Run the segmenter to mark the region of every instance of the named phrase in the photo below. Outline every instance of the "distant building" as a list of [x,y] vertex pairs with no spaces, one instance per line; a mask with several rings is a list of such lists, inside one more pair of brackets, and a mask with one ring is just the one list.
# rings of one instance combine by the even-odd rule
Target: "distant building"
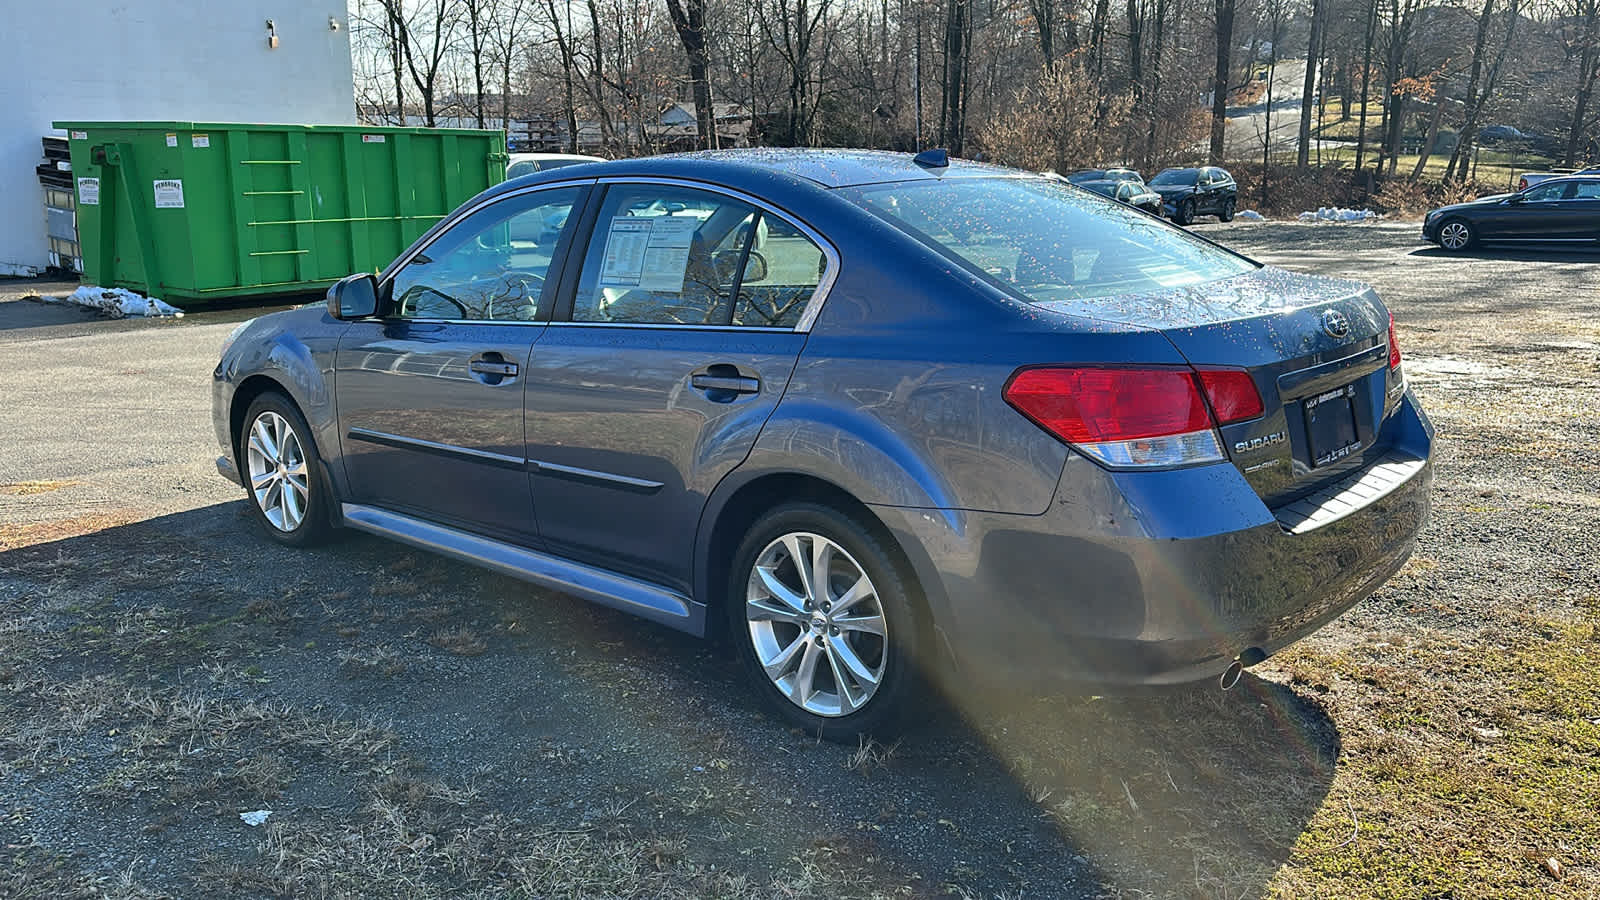
[[345,0],[277,0],[265,5],[249,0],[142,0],[112,4],[101,0],[8,3],[7,22],[0,35],[0,199],[0,275],[34,275],[48,264],[43,195],[34,167],[43,160],[41,141],[55,120],[109,120],[350,124],[356,121],[349,36]]

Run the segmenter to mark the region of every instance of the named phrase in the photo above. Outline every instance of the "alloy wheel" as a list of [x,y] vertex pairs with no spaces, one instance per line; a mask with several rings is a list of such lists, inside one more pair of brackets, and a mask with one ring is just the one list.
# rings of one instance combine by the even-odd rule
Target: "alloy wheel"
[[1439,239],[1442,246],[1450,250],[1462,250],[1470,243],[1471,235],[1469,227],[1461,222],[1452,221],[1445,224],[1440,230]]
[[290,422],[278,413],[268,410],[261,413],[250,426],[246,448],[250,490],[263,515],[276,530],[287,533],[295,531],[303,522],[309,503],[309,471],[303,447]]
[[759,663],[769,679],[790,702],[813,715],[828,717],[846,716],[866,706],[883,682],[888,658],[888,628],[884,608],[870,577],[849,553],[828,538],[809,532],[791,532],[771,541],[757,556],[748,578],[745,612],[749,635]]

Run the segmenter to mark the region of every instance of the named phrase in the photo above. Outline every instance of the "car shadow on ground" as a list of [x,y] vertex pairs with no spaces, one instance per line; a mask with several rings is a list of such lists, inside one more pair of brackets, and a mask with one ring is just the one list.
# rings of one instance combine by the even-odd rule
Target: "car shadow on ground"
[[1449,251],[1436,246],[1424,246],[1411,251],[1408,256],[1426,258],[1491,260],[1499,261],[1552,262],[1570,262],[1592,263],[1600,258],[1600,245],[1565,246],[1553,245],[1515,246],[1494,245],[1474,247],[1463,251]]
[[[16,883],[39,891],[112,875],[180,896],[205,885],[250,893],[370,892],[424,897],[473,890],[628,896],[858,896],[903,891],[913,896],[1259,896],[1328,798],[1341,741],[1314,694],[1250,676],[1227,695],[1212,686],[1114,697],[1018,695],[1002,688],[918,711],[919,723],[897,741],[830,745],[769,720],[726,652],[709,643],[382,540],[352,535],[316,550],[294,551],[267,542],[240,500],[139,522],[108,516],[0,528],[0,808],[27,811],[0,823],[0,840],[17,850]],[[273,809],[272,824],[256,831],[238,820],[239,811]]]

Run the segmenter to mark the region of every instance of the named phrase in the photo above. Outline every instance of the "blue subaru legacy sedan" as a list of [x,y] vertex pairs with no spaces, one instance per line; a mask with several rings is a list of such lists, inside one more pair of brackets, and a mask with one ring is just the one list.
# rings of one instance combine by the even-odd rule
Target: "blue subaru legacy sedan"
[[944,678],[1006,684],[1235,682],[1239,672],[1339,615],[1388,579],[1407,558],[1428,512],[1432,428],[1405,380],[1390,314],[1367,286],[1269,269],[1154,218],[1043,176],[942,158],[856,151],[748,150],[581,164],[510,181],[479,195],[430,230],[379,275],[352,275],[329,290],[327,304],[259,317],[230,335],[213,378],[219,471],[243,486],[265,534],[300,547],[347,526],[486,567],[699,635],[726,634],[760,694],[787,720],[834,739],[883,730],[928,708],[919,691]]

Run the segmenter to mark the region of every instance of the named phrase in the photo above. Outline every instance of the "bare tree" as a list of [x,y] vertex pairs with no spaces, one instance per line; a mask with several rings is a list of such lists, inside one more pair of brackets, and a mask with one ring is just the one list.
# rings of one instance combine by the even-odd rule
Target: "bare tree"
[[688,75],[694,101],[698,134],[702,147],[711,148],[716,147],[717,137],[715,116],[709,85],[710,52],[707,39],[706,20],[706,0],[667,0],[669,14],[687,58]]

